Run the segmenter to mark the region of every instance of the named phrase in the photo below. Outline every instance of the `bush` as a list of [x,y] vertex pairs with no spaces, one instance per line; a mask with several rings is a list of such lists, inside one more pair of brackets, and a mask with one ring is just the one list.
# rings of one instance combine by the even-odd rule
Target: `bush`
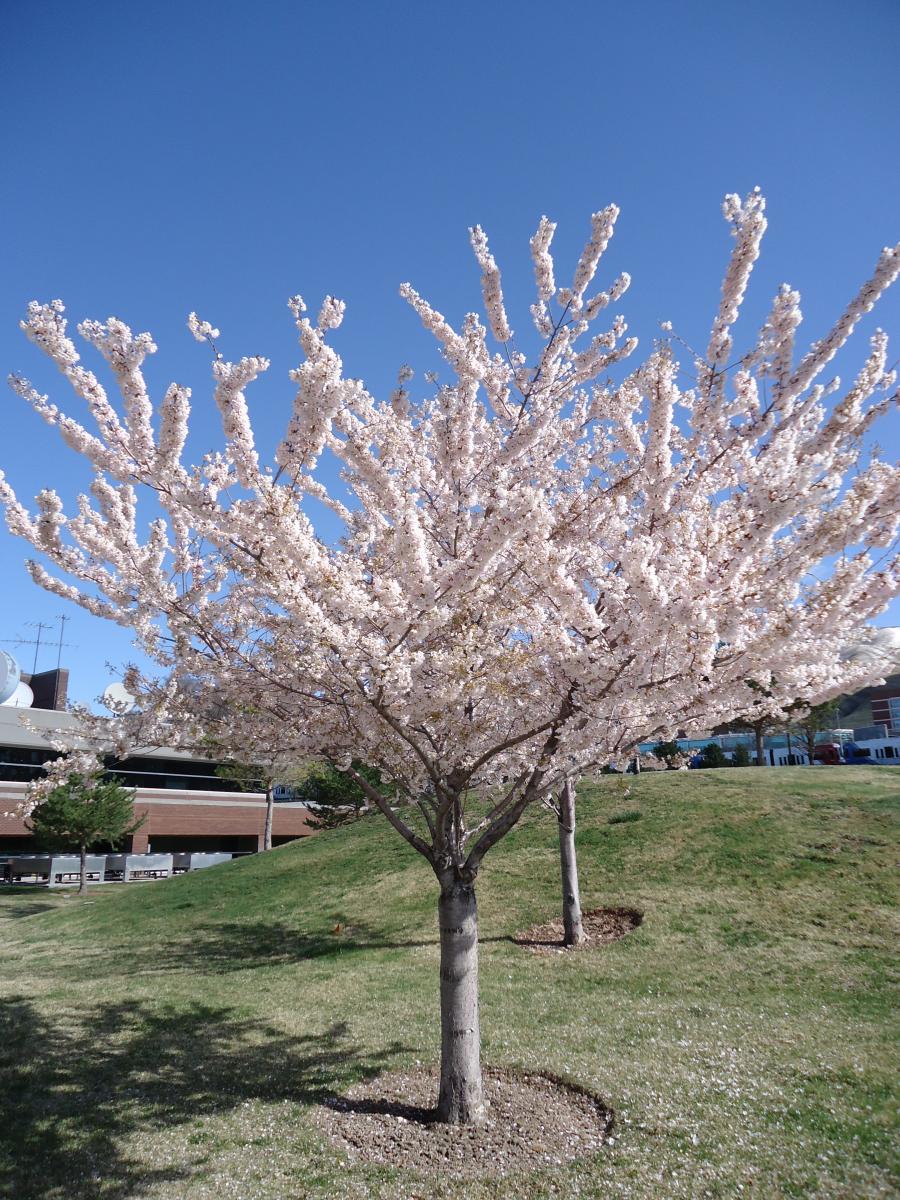
[[[293,798],[297,801],[310,805],[313,816],[313,824],[323,827],[330,827],[344,823],[359,816],[367,808],[367,800],[361,788],[350,776],[330,765],[324,763],[315,765],[303,780],[293,788]],[[354,760],[352,764],[354,770],[379,790],[384,791],[380,774],[376,769]]]
[[703,769],[724,767],[730,765],[724,751],[717,743],[710,743],[705,746],[701,752],[699,766]]
[[732,765],[738,767],[745,767],[750,766],[751,760],[749,750],[746,744],[740,743],[734,750],[732,758]]
[[653,747],[652,754],[656,759],[664,763],[666,770],[677,770],[685,768],[689,761],[689,755],[673,740],[661,742]]
[[661,742],[654,746],[652,752],[654,756],[662,761],[666,761],[681,754],[678,744],[674,741],[670,740],[671,741]]

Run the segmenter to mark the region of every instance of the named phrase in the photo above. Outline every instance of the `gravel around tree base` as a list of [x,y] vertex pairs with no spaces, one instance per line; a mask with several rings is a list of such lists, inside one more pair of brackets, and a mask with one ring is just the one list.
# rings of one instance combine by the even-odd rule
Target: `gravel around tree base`
[[563,941],[564,933],[563,920],[559,918],[533,926],[526,932],[516,935],[514,942],[536,953],[568,953],[575,950],[589,949],[616,941],[624,937],[643,922],[643,913],[638,910],[622,907],[593,909],[582,914],[582,922],[585,936],[584,941],[577,946],[566,946]]
[[491,1069],[483,1071],[487,1119],[479,1126],[453,1126],[437,1122],[434,1106],[438,1088],[437,1069],[423,1068],[393,1073],[355,1085],[342,1096],[330,1098],[316,1110],[315,1123],[353,1160],[441,1174],[499,1176],[550,1168],[599,1152],[613,1127],[613,1114],[599,1098],[586,1091],[548,1076]]

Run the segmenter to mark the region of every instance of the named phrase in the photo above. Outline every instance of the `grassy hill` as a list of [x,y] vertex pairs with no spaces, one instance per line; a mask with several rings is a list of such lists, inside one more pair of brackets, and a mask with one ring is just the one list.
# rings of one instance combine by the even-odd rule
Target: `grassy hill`
[[[620,943],[583,953],[537,957],[511,943],[510,936],[557,911],[556,831],[546,813],[535,813],[487,857],[480,881],[484,1060],[564,1074],[604,1095],[617,1114],[616,1140],[599,1156],[550,1176],[494,1184],[437,1180],[352,1164],[322,1142],[308,1116],[318,1098],[378,1072],[438,1056],[436,890],[429,868],[378,817],[240,862],[158,884],[100,888],[86,898],[42,892],[0,892],[0,1195],[26,1200],[110,1200],[114,1198],[461,1197],[884,1197],[897,1194],[891,1172],[891,1088],[897,1065],[890,1030],[899,768],[716,771],[642,776],[626,801],[613,777],[581,790],[578,840],[585,906],[626,905],[644,910],[644,923]],[[610,821],[624,809],[640,811],[637,820]]]

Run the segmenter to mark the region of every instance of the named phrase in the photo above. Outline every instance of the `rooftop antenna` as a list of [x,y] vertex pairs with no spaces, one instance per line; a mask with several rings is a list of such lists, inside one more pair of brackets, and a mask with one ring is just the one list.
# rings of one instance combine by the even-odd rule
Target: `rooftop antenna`
[[[39,651],[43,641],[47,641],[42,636],[45,631],[49,632],[53,627],[52,625],[41,621],[24,623],[29,627],[35,628],[37,632],[36,638],[32,639],[23,638],[9,639],[3,639],[5,642],[21,646],[30,645],[35,646],[32,674],[36,673]],[[64,646],[68,648],[72,645],[63,641],[65,623],[71,618],[61,614],[58,618],[59,624],[59,636],[57,642],[57,670],[61,662],[61,651]]]
[[61,614],[58,618],[60,623],[58,644],[57,645],[57,670],[60,670],[61,660],[61,652],[64,645],[69,647],[69,644],[63,642],[65,623],[70,619],[66,614]]

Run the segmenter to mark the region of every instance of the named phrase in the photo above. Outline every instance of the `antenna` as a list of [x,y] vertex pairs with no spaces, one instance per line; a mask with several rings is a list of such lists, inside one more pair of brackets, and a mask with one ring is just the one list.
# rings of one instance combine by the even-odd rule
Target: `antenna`
[[57,670],[60,670],[61,658],[61,652],[64,645],[70,645],[63,642],[65,623],[70,619],[66,614],[61,614],[58,619],[60,623],[59,636],[57,647],[58,651],[57,656]]
[[[21,646],[27,645],[35,647],[34,654],[32,674],[36,673],[39,651],[42,643],[47,641],[42,638],[43,632],[52,630],[52,625],[38,621],[36,622],[25,622],[26,626],[37,629],[37,636],[33,639],[22,638],[10,639],[2,639],[6,643]],[[63,647],[70,648],[77,648],[63,640],[65,623],[71,618],[65,615],[61,615],[57,618],[59,622],[59,635],[56,643],[57,651],[57,670],[61,663],[61,652]]]
[[34,645],[35,648],[32,674],[36,672],[38,656],[42,638],[43,631],[49,631],[53,626],[40,621],[36,622],[25,622],[26,626],[36,628],[38,636],[34,639],[19,638],[15,639],[3,639],[6,641],[13,644],[22,646],[27,645]]

